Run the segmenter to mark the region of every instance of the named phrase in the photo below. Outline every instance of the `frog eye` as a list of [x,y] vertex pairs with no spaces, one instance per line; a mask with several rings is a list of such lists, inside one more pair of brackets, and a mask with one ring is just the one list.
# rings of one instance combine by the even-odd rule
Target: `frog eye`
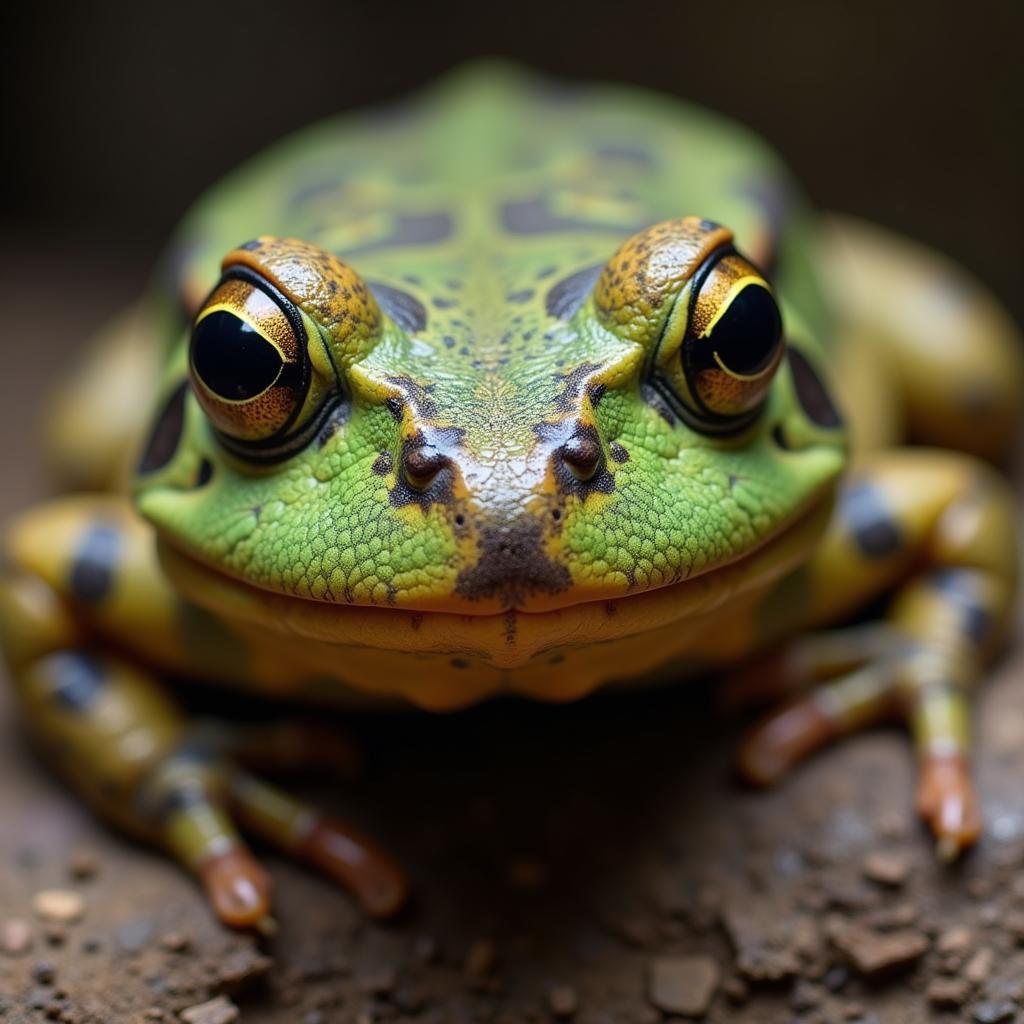
[[723,431],[747,424],[762,403],[784,352],[782,316],[770,285],[753,265],[729,246],[712,254],[694,276],[690,287],[682,293],[680,301],[686,304],[681,336],[674,344],[663,345],[660,361],[662,372],[686,409],[709,429]]
[[224,439],[259,448],[273,447],[297,432],[322,402],[324,387],[312,372],[308,350],[309,332],[315,329],[298,309],[271,287],[246,277],[227,277],[214,290],[195,319],[190,346],[190,369],[193,389],[210,422]]

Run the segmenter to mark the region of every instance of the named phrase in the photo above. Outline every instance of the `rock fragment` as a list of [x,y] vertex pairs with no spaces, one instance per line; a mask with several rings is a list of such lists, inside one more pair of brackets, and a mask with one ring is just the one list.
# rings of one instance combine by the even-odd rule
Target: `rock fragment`
[[21,956],[27,953],[32,947],[32,932],[30,924],[22,918],[8,918],[0,923],[0,952],[12,957]]
[[999,1000],[997,1001],[986,1001],[975,1006],[972,1015],[972,1020],[978,1024],[1007,1024],[1016,1020],[1017,1012],[1015,1004],[1008,1000]]
[[57,923],[68,924],[79,921],[84,913],[84,901],[80,895],[72,890],[54,889],[39,890],[34,896],[32,903],[34,912],[44,920]]
[[971,984],[980,986],[986,982],[990,977],[995,964],[995,955],[992,949],[988,947],[983,947],[976,952],[966,965],[964,969],[964,976]]
[[84,848],[80,848],[73,851],[68,859],[67,868],[70,877],[78,881],[85,881],[94,877],[99,869],[99,859],[92,851]]
[[862,871],[865,877],[876,883],[887,887],[896,888],[903,886],[909,877],[911,865],[907,857],[899,854],[880,851],[874,851],[866,857],[862,866]]
[[698,955],[694,956],[669,956],[657,958],[651,963],[648,982],[648,996],[652,1004],[664,1012],[694,1017],[703,1015],[707,1012],[719,983],[719,967],[716,961],[708,956]]
[[239,1019],[239,1009],[231,1000],[224,996],[218,997],[182,1010],[180,1016],[188,1024],[232,1024]]
[[482,939],[473,943],[467,952],[464,963],[464,972],[470,979],[479,980],[485,977],[493,971],[497,961],[497,949],[495,943],[489,939]]
[[926,997],[930,1005],[938,1009],[952,1010],[961,1007],[967,1000],[970,994],[971,986],[969,982],[962,978],[936,977],[929,984],[926,991]]
[[857,972],[866,978],[877,978],[909,967],[928,951],[929,945],[927,937],[919,931],[909,929],[882,934],[873,931],[857,923],[843,920],[831,927],[830,936],[833,945],[842,953]]
[[551,1012],[558,1019],[570,1019],[577,1013],[579,1006],[579,999],[576,989],[569,985],[557,985],[548,992],[548,1005]]

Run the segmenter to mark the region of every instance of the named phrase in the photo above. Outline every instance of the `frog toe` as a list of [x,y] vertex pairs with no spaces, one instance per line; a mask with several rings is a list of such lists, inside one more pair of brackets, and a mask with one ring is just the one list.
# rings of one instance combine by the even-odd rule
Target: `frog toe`
[[248,773],[237,770],[229,781],[230,800],[236,817],[244,829],[272,844],[287,854],[312,866],[351,892],[366,912],[376,918],[391,918],[403,908],[408,895],[408,885],[404,872],[389,854],[375,842],[350,825],[324,813]]

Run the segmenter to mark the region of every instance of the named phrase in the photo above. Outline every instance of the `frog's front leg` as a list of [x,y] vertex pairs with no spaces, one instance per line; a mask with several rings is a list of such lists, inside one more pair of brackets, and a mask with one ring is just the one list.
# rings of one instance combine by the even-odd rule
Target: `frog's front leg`
[[832,524],[822,546],[799,580],[814,626],[847,617],[882,593],[895,593],[883,622],[810,636],[746,671],[762,674],[761,685],[780,693],[800,692],[754,727],[741,748],[740,767],[753,782],[771,783],[809,753],[840,736],[887,717],[899,717],[911,724],[920,760],[918,808],[937,836],[940,854],[950,858],[977,839],[981,819],[969,769],[969,694],[1005,633],[1014,594],[1017,563],[1013,502],[1007,487],[991,469],[968,456],[931,450],[903,450],[870,456],[843,488]]
[[[383,917],[399,909],[407,890],[403,876],[391,859],[358,833],[256,778],[244,767],[248,762],[293,761],[304,746],[317,762],[344,760],[345,750],[325,755],[324,729],[291,725],[264,731],[190,722],[154,673],[131,658],[131,630],[155,630],[177,604],[154,562],[150,532],[118,498],[69,499],[36,511],[14,527],[8,540],[9,572],[0,583],[2,637],[17,692],[31,732],[62,774],[110,820],[136,835],[163,846],[202,880],[216,913],[227,925],[255,926],[270,913],[269,880],[240,837],[236,824],[315,866],[350,889],[370,913]],[[117,608],[134,620],[118,636]]]

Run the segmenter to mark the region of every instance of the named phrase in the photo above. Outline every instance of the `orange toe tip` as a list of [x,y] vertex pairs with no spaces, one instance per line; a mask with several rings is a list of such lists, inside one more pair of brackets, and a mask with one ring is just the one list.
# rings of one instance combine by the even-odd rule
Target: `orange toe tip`
[[383,872],[377,877],[367,881],[361,886],[358,895],[361,904],[367,913],[377,919],[383,920],[395,917],[405,906],[409,897],[409,888],[404,876],[396,870]]
[[748,741],[741,746],[737,759],[737,767],[744,780],[748,783],[759,788],[767,788],[779,782],[788,772],[790,764],[770,746],[762,742]]
[[210,859],[199,868],[200,875],[216,914],[225,925],[235,928],[250,928],[259,927],[261,922],[269,916],[270,904],[270,881],[264,870],[245,851],[233,850]]

